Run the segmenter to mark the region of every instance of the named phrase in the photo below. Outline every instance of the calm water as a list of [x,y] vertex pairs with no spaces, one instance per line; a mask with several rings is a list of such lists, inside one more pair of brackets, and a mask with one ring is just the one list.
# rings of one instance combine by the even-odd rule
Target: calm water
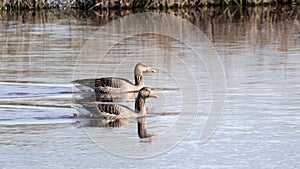
[[[300,164],[300,110],[300,30],[299,7],[282,7],[274,9],[257,8],[241,11],[233,9],[223,11],[216,9],[166,11],[171,15],[147,14],[139,14],[127,16],[131,11],[117,12],[95,12],[87,13],[71,11],[51,11],[15,13],[1,13],[0,28],[0,61],[0,146],[0,163],[2,168],[160,168],[298,168]],[[72,85],[71,81],[77,79],[112,76],[125,78],[133,82],[133,67],[138,62],[143,62],[154,68],[158,72],[145,74],[145,84],[155,88],[154,92],[161,98],[147,100],[147,106],[150,113],[146,120],[146,132],[155,136],[144,139],[138,138],[137,121],[131,121],[118,128],[102,127],[99,121],[92,121],[80,118],[67,118],[73,113],[88,113],[92,111],[83,107],[84,103],[94,104],[93,95],[79,90]],[[134,109],[134,101],[129,99],[118,103]]]

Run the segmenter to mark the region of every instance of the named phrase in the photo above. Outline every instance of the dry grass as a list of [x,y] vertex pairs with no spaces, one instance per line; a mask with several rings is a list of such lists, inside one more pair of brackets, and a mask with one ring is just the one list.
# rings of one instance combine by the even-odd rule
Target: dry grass
[[241,6],[267,4],[290,3],[299,3],[299,0],[279,0],[281,1],[275,0],[0,0],[0,9],[31,9],[52,8],[56,8],[60,7],[65,8],[71,8],[90,9],[88,10],[97,9],[131,9],[135,8],[150,9],[155,9],[178,8],[189,7],[212,6]]

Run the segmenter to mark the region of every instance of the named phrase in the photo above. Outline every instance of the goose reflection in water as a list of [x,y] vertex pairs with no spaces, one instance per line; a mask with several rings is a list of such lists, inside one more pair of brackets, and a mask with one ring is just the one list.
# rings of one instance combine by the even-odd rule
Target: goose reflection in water
[[82,127],[110,127],[117,128],[122,127],[128,125],[136,120],[137,122],[137,126],[138,136],[141,138],[152,138],[155,136],[152,134],[148,134],[147,131],[147,120],[146,122],[147,117],[145,116],[143,117],[139,117],[136,119],[119,119],[112,121],[107,121],[106,119],[96,118],[92,118],[88,117],[84,118],[80,118],[80,123]]
[[146,127],[147,123],[145,115],[144,117],[139,117],[137,118],[137,122],[138,134],[140,138],[150,138],[154,136],[153,134],[148,134],[147,131],[147,125]]

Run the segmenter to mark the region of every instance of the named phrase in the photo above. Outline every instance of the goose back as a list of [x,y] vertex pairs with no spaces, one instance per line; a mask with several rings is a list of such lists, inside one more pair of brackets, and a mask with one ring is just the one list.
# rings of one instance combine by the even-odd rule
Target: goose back
[[138,112],[132,110],[126,106],[117,104],[97,104],[98,109],[101,115],[106,119],[113,120],[120,119],[131,118],[135,118],[139,116]]

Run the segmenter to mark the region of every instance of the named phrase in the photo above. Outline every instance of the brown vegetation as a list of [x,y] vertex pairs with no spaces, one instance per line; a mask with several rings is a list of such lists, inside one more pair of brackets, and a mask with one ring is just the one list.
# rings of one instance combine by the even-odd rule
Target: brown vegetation
[[178,8],[189,7],[212,6],[242,6],[257,5],[268,4],[299,3],[300,0],[279,0],[281,1],[273,0],[0,0],[0,9],[4,9],[8,10],[13,9],[31,9],[54,8],[68,8],[93,9],[131,9],[135,8],[150,9],[155,9]]

